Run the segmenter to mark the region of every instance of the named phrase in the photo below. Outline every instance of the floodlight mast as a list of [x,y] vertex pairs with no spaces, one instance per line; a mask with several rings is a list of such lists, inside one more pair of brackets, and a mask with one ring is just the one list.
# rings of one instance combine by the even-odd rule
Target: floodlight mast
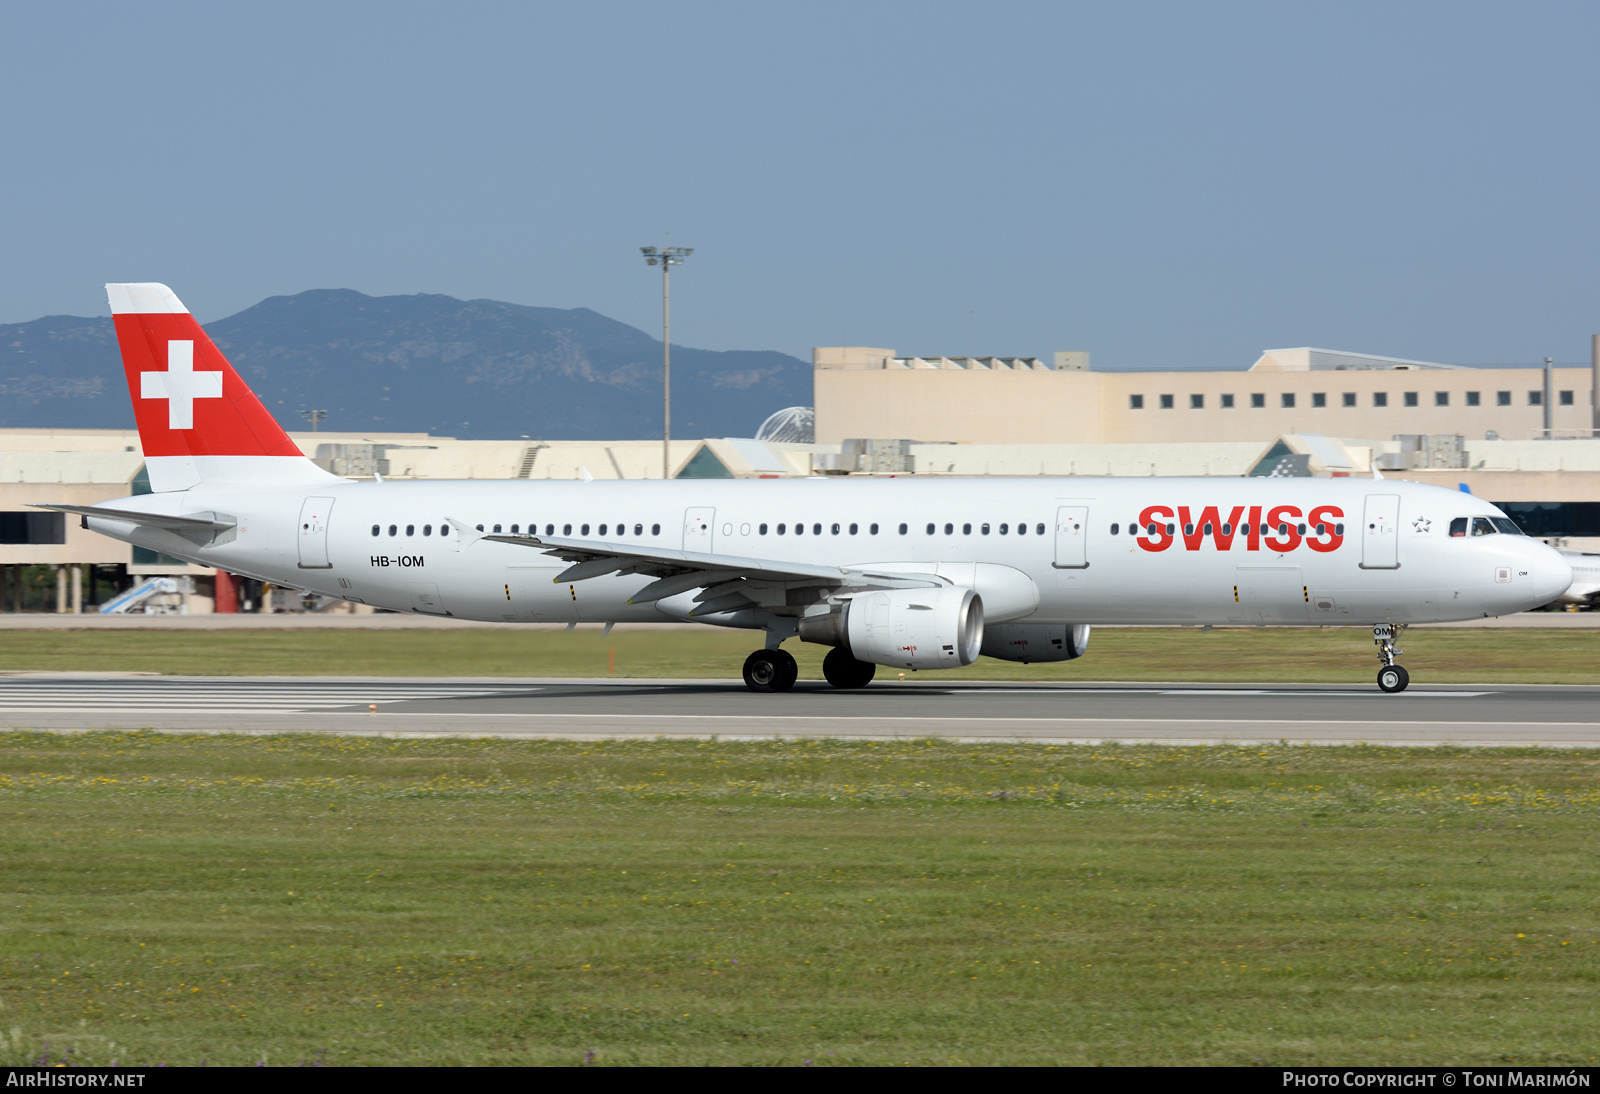
[[693,253],[693,248],[673,247],[651,247],[641,247],[641,252],[649,266],[661,266],[663,278],[663,479],[670,478],[670,268],[675,265],[682,265],[687,257]]

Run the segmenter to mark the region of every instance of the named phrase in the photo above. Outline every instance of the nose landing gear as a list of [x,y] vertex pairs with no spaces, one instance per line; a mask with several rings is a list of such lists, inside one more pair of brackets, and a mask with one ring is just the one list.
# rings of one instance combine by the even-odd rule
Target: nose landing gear
[[1406,624],[1378,624],[1373,627],[1374,641],[1379,648],[1377,657],[1382,664],[1377,679],[1378,686],[1386,693],[1397,693],[1405,690],[1409,683],[1409,675],[1406,669],[1395,663],[1397,657],[1403,653],[1395,644]]
[[743,666],[743,679],[750,690],[760,692],[780,692],[789,690],[796,682],[798,675],[798,666],[792,655],[781,649],[761,649],[750,654]]

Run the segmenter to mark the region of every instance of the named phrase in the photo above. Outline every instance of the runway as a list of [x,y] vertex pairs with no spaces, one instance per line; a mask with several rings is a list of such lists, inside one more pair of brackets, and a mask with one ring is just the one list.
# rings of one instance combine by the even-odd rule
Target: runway
[[720,736],[729,738],[818,737],[873,739],[939,737],[973,741],[1063,743],[1152,742],[1179,744],[1260,742],[1509,745],[1600,747],[1600,686],[1414,685],[1401,695],[1384,695],[1371,685],[995,684],[925,681],[882,683],[855,692],[807,682],[780,696],[756,694],[731,681],[441,680],[174,677],[20,672],[0,677],[0,724],[15,729],[87,730],[112,729],[262,733],[302,731],[360,735],[427,736],[439,735],[577,739]]

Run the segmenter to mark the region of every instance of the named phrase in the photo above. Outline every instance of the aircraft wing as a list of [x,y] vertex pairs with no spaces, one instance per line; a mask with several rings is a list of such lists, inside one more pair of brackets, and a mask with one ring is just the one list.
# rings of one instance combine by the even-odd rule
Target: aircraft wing
[[702,616],[753,607],[777,607],[789,604],[789,590],[807,589],[864,592],[872,589],[933,587],[949,583],[933,574],[874,573],[870,567],[852,568],[667,549],[633,543],[627,544],[526,535],[482,535],[482,539],[532,548],[572,564],[552,580],[559,584],[607,575],[641,574],[658,579],[632,595],[628,603],[648,603],[700,588],[692,614]]

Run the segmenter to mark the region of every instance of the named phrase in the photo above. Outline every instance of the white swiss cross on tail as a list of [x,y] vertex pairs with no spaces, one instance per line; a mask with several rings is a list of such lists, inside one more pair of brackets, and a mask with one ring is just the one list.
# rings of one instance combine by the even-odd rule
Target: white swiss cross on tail
[[194,400],[223,397],[223,373],[219,371],[194,372],[194,342],[190,340],[168,340],[167,368],[166,372],[142,372],[140,394],[143,399],[168,399],[168,426],[174,430],[185,430],[194,428]]

